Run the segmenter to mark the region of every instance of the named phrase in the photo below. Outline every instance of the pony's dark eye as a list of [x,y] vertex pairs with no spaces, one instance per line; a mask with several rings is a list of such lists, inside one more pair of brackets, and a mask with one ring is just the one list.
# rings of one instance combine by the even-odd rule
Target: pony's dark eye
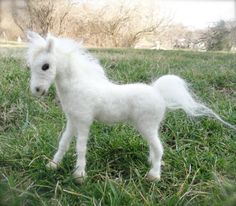
[[45,71],[49,69],[49,64],[47,63],[42,66],[42,70]]

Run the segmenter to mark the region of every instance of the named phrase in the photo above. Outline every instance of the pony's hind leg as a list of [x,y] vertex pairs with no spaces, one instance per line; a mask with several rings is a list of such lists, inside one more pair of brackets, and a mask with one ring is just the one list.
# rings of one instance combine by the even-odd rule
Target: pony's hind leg
[[163,152],[163,147],[158,135],[158,127],[138,127],[138,129],[143,136],[147,141],[148,142],[150,151],[149,152],[149,161],[151,164],[151,168],[147,176],[149,180],[159,180],[161,175],[161,163]]
[[154,155],[153,152],[153,150],[150,144],[149,147],[149,151],[148,162],[151,163]]
[[152,167],[147,176],[149,180],[159,180],[161,175],[161,163],[163,152],[163,147],[161,142],[157,134],[152,136],[146,137],[146,138],[151,148],[150,154],[151,162]]

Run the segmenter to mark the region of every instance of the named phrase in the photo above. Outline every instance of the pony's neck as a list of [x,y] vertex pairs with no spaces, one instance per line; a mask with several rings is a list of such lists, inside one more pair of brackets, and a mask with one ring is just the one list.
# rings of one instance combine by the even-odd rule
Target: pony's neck
[[68,56],[66,56],[59,52],[57,52],[55,56],[56,62],[57,62],[56,67],[56,78],[55,80],[57,85],[62,85],[66,82],[67,82],[71,81],[74,77],[73,73],[71,72],[70,71],[70,64]]
[[89,59],[89,56],[87,56],[78,52],[73,52],[65,54],[65,53],[58,52],[57,54],[56,52],[57,69],[57,73],[55,81],[56,85],[59,90],[63,90],[65,91],[69,89],[71,85],[75,83],[80,85],[87,84],[91,82],[94,84],[100,84],[109,83],[109,81],[105,74],[103,69],[97,61]]

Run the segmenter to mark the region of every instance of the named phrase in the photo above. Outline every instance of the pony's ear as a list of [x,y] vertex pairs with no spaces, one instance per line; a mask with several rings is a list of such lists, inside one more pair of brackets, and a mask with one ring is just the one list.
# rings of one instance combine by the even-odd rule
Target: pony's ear
[[29,42],[33,42],[39,40],[44,40],[43,37],[41,37],[38,33],[31,31],[27,31],[27,34],[26,35]]
[[46,41],[47,41],[46,47],[46,51],[49,53],[53,52],[54,48],[54,41],[52,37],[50,36],[48,36]]

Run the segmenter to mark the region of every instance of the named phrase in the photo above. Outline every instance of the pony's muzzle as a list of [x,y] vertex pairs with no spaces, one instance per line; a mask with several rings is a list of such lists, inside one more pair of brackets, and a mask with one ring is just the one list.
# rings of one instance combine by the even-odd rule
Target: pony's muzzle
[[46,94],[46,90],[42,88],[37,86],[37,87],[34,88],[32,92],[35,96],[42,96]]

